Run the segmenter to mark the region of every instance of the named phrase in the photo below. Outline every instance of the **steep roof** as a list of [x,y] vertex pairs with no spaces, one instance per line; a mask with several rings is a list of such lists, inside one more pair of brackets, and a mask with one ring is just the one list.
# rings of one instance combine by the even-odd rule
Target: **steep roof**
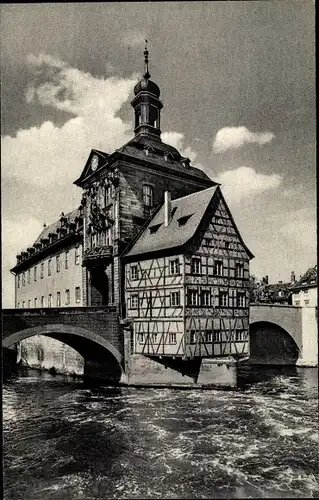
[[313,267],[308,269],[304,275],[295,283],[291,286],[291,290],[299,289],[304,288],[313,287],[317,286],[318,281],[317,270],[317,264]]
[[[212,187],[171,201],[171,212],[172,216],[169,225],[165,228],[164,221],[164,203],[160,208],[144,229],[142,233],[126,255],[132,256],[178,247],[185,244],[195,233],[216,191],[217,186]],[[179,220],[185,217],[190,216],[184,225],[180,225]]]
[[[190,175],[199,179],[209,181],[211,185],[218,184],[213,181],[200,169],[190,166],[185,166],[184,162],[187,158],[182,157],[176,148],[165,143],[160,140],[145,136],[137,136],[117,150],[119,152],[144,161],[146,160],[157,165],[164,167],[165,169],[169,168],[173,172],[185,175]],[[149,155],[145,156],[145,149],[149,149]],[[169,156],[165,159],[165,155]]]
[[[56,233],[58,228],[62,225],[61,224],[60,219],[56,220],[56,221],[49,225],[44,228],[38,237],[33,244],[40,243],[41,239],[48,238],[50,233]],[[68,223],[70,223],[74,222],[77,217],[79,217],[80,213],[80,209],[76,207],[76,209],[63,216],[67,219]]]

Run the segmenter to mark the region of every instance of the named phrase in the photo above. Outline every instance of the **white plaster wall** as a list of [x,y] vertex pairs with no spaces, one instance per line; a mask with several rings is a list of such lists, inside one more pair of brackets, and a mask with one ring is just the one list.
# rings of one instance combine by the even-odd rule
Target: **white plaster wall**
[[313,288],[306,289],[304,290],[300,290],[297,294],[295,291],[292,295],[292,305],[296,306],[305,307],[316,307],[317,305],[317,287],[313,287]]
[[[48,300],[49,294],[52,294],[52,307],[57,307],[57,292],[60,291],[61,301],[60,307],[78,307],[83,306],[82,273],[83,273],[82,262],[82,243],[79,246],[79,263],[75,264],[75,245],[69,246],[45,259],[40,260],[36,265],[37,269],[36,278],[36,282],[34,279],[34,264],[30,269],[30,283],[28,283],[28,271],[25,272],[25,285],[22,284],[22,273],[20,273],[20,284],[19,288],[17,287],[18,279],[16,275],[16,308],[23,308],[23,300],[25,303],[24,308],[29,308],[28,301],[31,301],[30,307],[35,308],[34,298],[37,299],[36,309],[41,307],[41,297],[44,297],[44,307],[48,307]],[[76,302],[75,291],[75,287],[80,287],[80,302]],[[68,288],[70,291],[70,304],[66,305],[65,292]],[[56,269],[56,256],[60,254],[60,273]],[[65,252],[69,250],[68,268],[65,267]],[[51,257],[51,276],[48,275],[48,261]],[[44,269],[43,278],[41,278],[41,263],[44,263]]]
[[318,366],[318,332],[317,315],[317,311],[316,307],[304,307],[302,310],[302,352],[300,358],[297,362],[297,365],[302,366]]
[[23,365],[35,368],[48,370],[53,367],[54,367],[57,373],[83,375],[84,371],[84,359],[76,350],[61,342],[51,338],[39,335],[36,335],[21,342],[18,347],[18,357],[17,362],[21,361]]

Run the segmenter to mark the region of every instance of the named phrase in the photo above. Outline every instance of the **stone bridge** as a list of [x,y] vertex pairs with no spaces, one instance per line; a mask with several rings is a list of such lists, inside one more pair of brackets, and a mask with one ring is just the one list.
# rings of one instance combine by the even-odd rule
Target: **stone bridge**
[[31,310],[11,309],[3,310],[2,339],[2,344],[5,354],[10,347],[27,338],[37,335],[44,335],[60,341],[72,347],[85,359],[84,375],[105,378],[111,381],[119,381],[123,371],[123,352],[124,348],[122,330],[119,321],[117,308],[112,306],[106,307],[48,308]]
[[[35,335],[44,335],[63,342],[76,350],[85,360],[84,375],[105,379],[111,382],[117,382],[126,380],[129,355],[125,356],[125,352],[129,353],[130,338],[123,328],[119,319],[119,312],[116,306],[97,307],[25,309],[9,309],[3,310],[3,332],[2,341],[4,357],[15,357],[11,349],[19,342]],[[303,308],[279,305],[261,304],[251,304],[250,313],[250,359],[252,364],[295,364],[303,366],[317,366],[318,362],[317,331],[317,310],[313,307]],[[144,372],[140,375],[147,384],[148,374]]]
[[300,366],[318,366],[318,354],[317,311],[317,307],[298,307],[286,305],[272,304],[258,304],[250,304],[250,362],[258,364],[296,364]]

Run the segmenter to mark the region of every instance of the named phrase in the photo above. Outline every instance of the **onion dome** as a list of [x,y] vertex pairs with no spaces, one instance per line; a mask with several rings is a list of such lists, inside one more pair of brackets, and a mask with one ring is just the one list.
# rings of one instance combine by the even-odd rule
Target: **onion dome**
[[149,79],[150,75],[147,73],[143,76],[142,80],[137,83],[134,88],[134,93],[136,96],[139,92],[146,91],[151,93],[158,97],[160,96],[160,90],[157,84],[153,82],[153,81]]

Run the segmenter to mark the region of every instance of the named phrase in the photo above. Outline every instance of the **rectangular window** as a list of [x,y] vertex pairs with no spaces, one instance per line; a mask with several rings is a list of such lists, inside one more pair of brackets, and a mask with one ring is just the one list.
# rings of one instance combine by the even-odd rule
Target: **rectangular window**
[[201,274],[201,259],[199,258],[192,258],[191,263],[191,273],[194,274]]
[[41,296],[41,307],[44,307],[44,296]]
[[222,307],[228,307],[228,293],[225,291],[220,291],[219,296],[219,306]]
[[48,297],[48,307],[51,308],[52,306],[52,294],[49,294]]
[[28,270],[28,284],[30,284],[31,280],[31,270]]
[[295,305],[298,306],[300,305],[300,301],[299,300],[295,302]]
[[48,262],[48,276],[51,276],[52,263],[52,259],[49,259]]
[[23,272],[22,277],[22,285],[25,286],[25,272]]
[[304,290],[303,292],[304,294],[308,294],[308,290]]
[[135,295],[131,295],[131,309],[137,309],[138,307],[138,296],[136,293]]
[[139,333],[138,336],[138,340],[140,344],[143,344],[144,342],[144,333]]
[[28,302],[28,308],[31,308],[31,299],[29,299]]
[[34,298],[34,306],[36,309],[37,305],[37,298]]
[[215,260],[214,265],[214,274],[218,276],[222,276],[223,274],[223,262],[220,260]]
[[70,290],[68,289],[66,290],[65,291],[65,305],[69,305],[70,303]]
[[214,331],[214,342],[221,342],[221,332],[219,331]]
[[75,265],[79,265],[80,261],[80,249],[81,248],[77,247],[75,249]]
[[179,259],[173,259],[175,260],[170,260],[169,265],[169,274],[171,275],[175,275],[179,274]]
[[169,344],[176,344],[176,333],[170,333],[169,336]]
[[157,333],[153,333],[155,334],[152,334],[152,340],[155,345],[157,342],[157,337],[158,337]]
[[17,287],[20,288],[20,275],[18,275],[17,278]]
[[210,343],[213,341],[213,334],[211,330],[207,330],[205,333],[205,342]]
[[190,344],[195,344],[197,339],[196,333],[193,329],[190,333]]
[[237,307],[245,307],[246,305],[246,297],[244,293],[238,293],[237,300]]
[[133,280],[137,280],[138,278],[138,266],[136,265],[132,266],[131,265],[130,271],[131,269],[131,279]]
[[75,290],[75,299],[76,303],[80,303],[81,299],[81,291],[80,287],[76,287]]
[[56,271],[57,273],[60,272],[60,255],[57,255],[56,258]]
[[149,207],[153,207],[154,201],[154,190],[152,186],[146,184],[144,185],[143,186],[143,202],[144,206]]
[[188,305],[191,306],[197,306],[198,304],[198,291],[196,290],[188,290]]
[[41,263],[40,272],[40,278],[43,279],[44,275],[44,263]]
[[309,305],[309,300],[305,300],[304,303],[305,305]]
[[206,306],[206,307],[211,305],[211,296],[210,291],[206,290],[202,290],[201,293],[201,306]]
[[245,332],[246,334],[245,330],[236,330],[235,335],[235,341],[237,342],[241,342],[245,340]]
[[69,251],[66,251],[65,254],[65,269],[68,269],[69,261]]
[[56,304],[56,306],[59,307],[61,306],[61,295],[59,290],[57,293]]
[[242,263],[236,263],[235,266],[235,277],[238,278],[243,278],[244,274],[244,267]]
[[35,266],[34,269],[34,281],[38,280],[37,279],[37,266]]
[[178,291],[174,291],[170,293],[170,305],[173,306],[179,306],[180,304],[180,292]]

